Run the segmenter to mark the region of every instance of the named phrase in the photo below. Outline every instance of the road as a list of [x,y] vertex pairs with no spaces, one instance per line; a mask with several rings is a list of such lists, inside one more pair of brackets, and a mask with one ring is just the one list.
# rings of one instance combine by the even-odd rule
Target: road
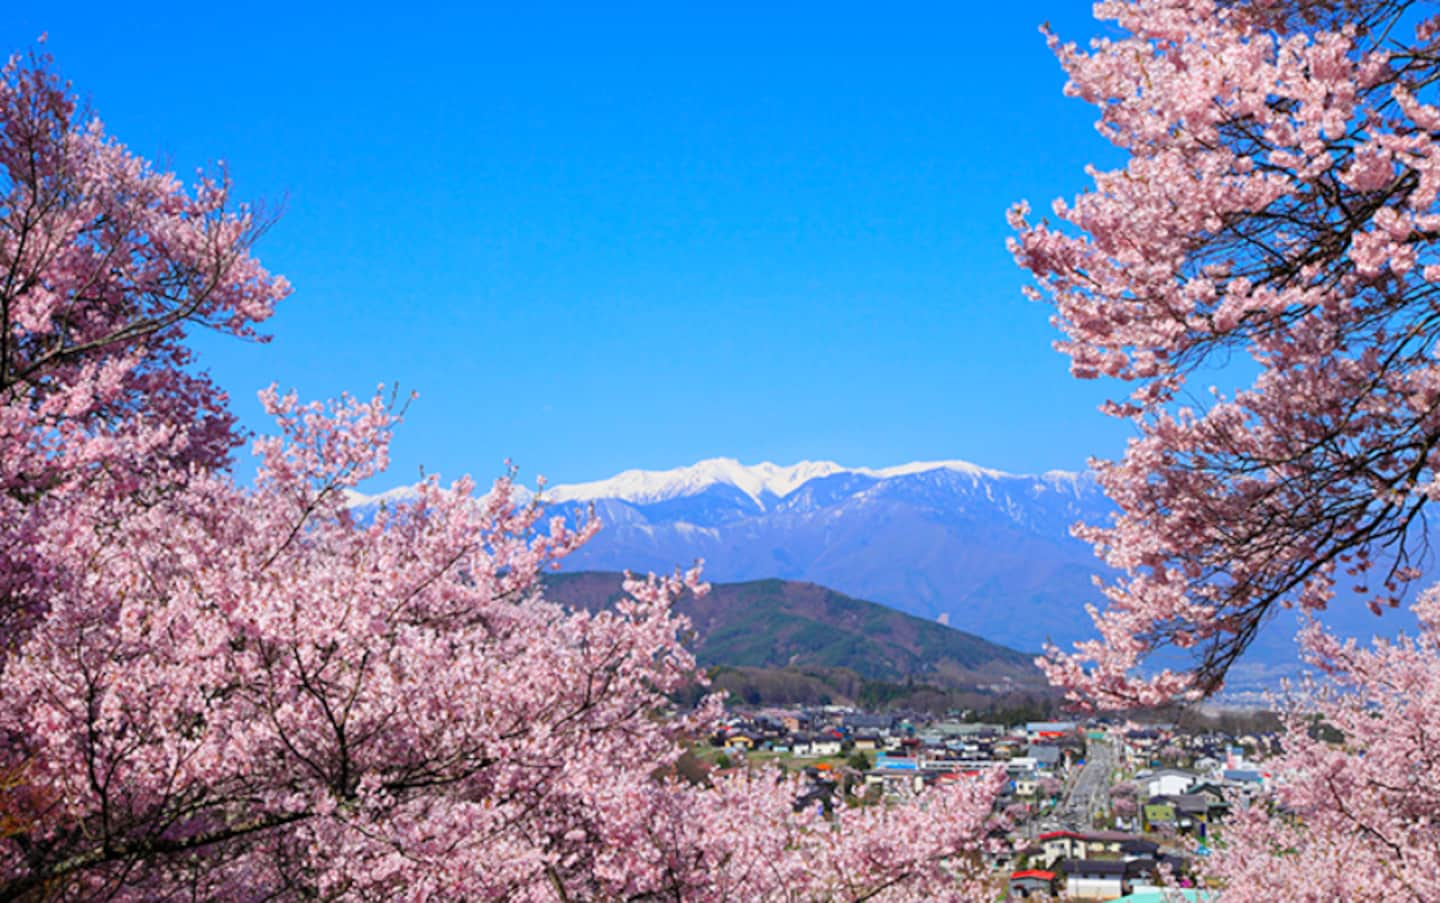
[[1054,816],[1065,828],[1072,830],[1087,830],[1092,828],[1097,817],[1109,809],[1109,791],[1111,775],[1115,764],[1114,750],[1107,741],[1091,740],[1087,745],[1086,763],[1074,781],[1065,797],[1055,809]]

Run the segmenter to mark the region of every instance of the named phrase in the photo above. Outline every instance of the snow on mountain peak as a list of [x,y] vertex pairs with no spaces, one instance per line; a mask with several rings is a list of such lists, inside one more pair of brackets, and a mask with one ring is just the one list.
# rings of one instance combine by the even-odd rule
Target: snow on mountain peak
[[942,469],[961,473],[977,478],[996,479],[1006,478],[1014,475],[1002,471],[978,466],[966,461],[948,460],[949,461],[917,462],[874,470],[866,468],[860,468],[855,471],[880,478],[888,478],[929,472]]
[[732,458],[713,458],[689,466],[660,471],[628,470],[608,479],[553,487],[545,494],[552,501],[588,501],[606,498],[644,504],[694,495],[713,485],[728,485],[740,490],[763,508],[766,494],[782,499],[811,480],[842,473],[850,473],[884,479],[942,470],[962,473],[976,479],[999,479],[1011,477],[1009,473],[957,460],[918,462],[878,469],[846,467],[830,461],[804,461],[785,467],[768,462],[747,466]]
[[763,496],[767,494],[782,498],[809,480],[847,470],[836,463],[806,461],[790,466],[781,466],[768,462],[747,466],[732,458],[713,458],[690,466],[661,471],[628,470],[608,479],[553,487],[546,494],[552,501],[584,501],[609,498],[644,504],[692,495],[716,484],[729,485],[738,489],[763,507]]
[[[544,493],[545,500],[555,502],[584,502],[605,499],[615,499],[637,504],[648,504],[695,495],[715,485],[731,486],[748,496],[762,509],[766,508],[766,497],[784,498],[811,480],[844,473],[862,475],[882,480],[943,470],[966,475],[977,481],[1018,478],[1013,474],[958,460],[917,462],[882,468],[846,467],[831,461],[804,461],[787,466],[766,462],[747,466],[732,458],[720,457],[701,461],[692,465],[665,470],[627,470],[607,479],[548,487]],[[402,487],[374,497],[352,492],[349,504],[358,505],[380,501],[402,501],[414,489]],[[1053,484],[1069,484],[1072,489],[1082,474],[1064,471],[1050,471],[1038,478]]]

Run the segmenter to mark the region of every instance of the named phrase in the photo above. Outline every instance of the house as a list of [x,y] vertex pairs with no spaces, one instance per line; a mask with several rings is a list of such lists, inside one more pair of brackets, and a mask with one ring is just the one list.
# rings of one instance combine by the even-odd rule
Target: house
[[790,747],[792,752],[795,756],[812,758],[816,757],[839,756],[842,751],[842,740],[826,735],[802,735],[791,739]]
[[750,751],[756,748],[756,739],[753,735],[746,733],[735,733],[726,738],[725,745],[728,748],[737,750]]
[[869,732],[878,735],[890,732],[893,724],[893,718],[888,715],[861,713],[855,713],[844,718],[844,725],[849,732],[854,733]]
[[1161,769],[1144,776],[1147,795],[1151,797],[1177,795],[1186,793],[1200,779],[1197,775],[1191,772],[1179,769]]
[[1154,860],[1085,860],[1067,859],[1062,862],[1060,871],[1065,875],[1065,892],[1071,900],[1113,900],[1130,892],[1135,885],[1152,884],[1157,873]]
[[1132,835],[1118,831],[1097,830],[1086,832],[1080,835],[1083,845],[1084,855],[1093,858],[1118,858],[1122,856],[1124,844],[1137,839]]
[[1081,859],[1101,858],[1115,860],[1125,857],[1126,846],[1143,840],[1125,832],[1109,831],[1097,831],[1081,832],[1061,830],[1041,834],[1035,839],[1040,849],[1039,860],[1049,864],[1065,859]]
[[1062,831],[1043,832],[1035,839],[1041,851],[1039,860],[1049,865],[1070,858],[1083,858],[1083,842],[1078,832]]
[[1139,859],[1155,859],[1159,854],[1159,845],[1155,842],[1139,838],[1131,838],[1120,843],[1120,851],[1122,858],[1126,860]]
[[1173,805],[1158,796],[1155,801],[1144,805],[1141,810],[1142,822],[1145,831],[1150,832],[1161,830],[1176,830],[1178,825],[1178,818]]
[[1057,875],[1054,871],[1038,869],[1028,869],[1012,872],[1009,881],[1009,895],[1011,899],[1050,899],[1054,895],[1057,885]]
[[1025,738],[1031,743],[1044,740],[1064,737],[1075,733],[1077,726],[1075,722],[1028,722],[1025,727]]
[[856,734],[853,740],[853,745],[854,749],[869,752],[881,749],[883,741],[880,735],[874,732],[863,732]]
[[1206,827],[1214,818],[1218,819],[1226,810],[1225,804],[1216,802],[1209,796],[1202,794],[1178,794],[1174,795],[1152,797],[1143,808],[1144,821],[1147,831],[1167,829],[1186,834],[1195,834],[1202,837],[1206,836]]
[[835,756],[841,755],[843,750],[843,743],[840,738],[826,736],[816,738],[811,745],[811,755],[816,757]]
[[1025,753],[1025,757],[1033,761],[1037,769],[1052,771],[1060,765],[1062,758],[1062,753],[1060,747],[1053,745],[1029,745]]
[[1199,781],[1186,791],[1190,795],[1204,795],[1213,802],[1222,803],[1226,802],[1226,793],[1223,785],[1214,781]]

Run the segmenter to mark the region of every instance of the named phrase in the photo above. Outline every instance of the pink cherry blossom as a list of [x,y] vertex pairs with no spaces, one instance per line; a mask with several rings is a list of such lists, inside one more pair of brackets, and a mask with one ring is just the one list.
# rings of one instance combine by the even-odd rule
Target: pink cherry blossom
[[976,899],[995,896],[980,856],[996,823],[990,813],[1004,774],[962,779],[922,795],[915,805],[795,813],[798,779],[757,771],[700,787],[669,777],[687,739],[714,732],[721,710],[713,697],[692,712],[674,712],[669,696],[698,678],[675,599],[706,590],[695,571],[626,580],[624,599],[605,612],[572,612],[544,599],[540,577],[600,528],[546,517],[542,500],[521,504],[509,475],[480,495],[470,480],[423,482],[414,498],[359,518],[346,506],[348,491],[386,467],[388,443],[404,409],[389,392],[314,404],[269,388],[260,396],[277,429],[252,443],[260,467],[253,486],[238,486],[226,468],[241,439],[219,388],[188,370],[187,330],[202,326],[249,338],[289,289],[248,253],[262,220],[230,202],[223,178],[185,189],[82,120],[45,58],[12,59],[0,78],[0,576],[0,894],[5,899],[709,900]]
[[[1434,312],[1440,152],[1429,84],[1436,36],[1405,18],[1413,3],[1183,0],[1111,0],[1095,8],[1124,32],[1083,49],[1050,38],[1071,80],[1067,91],[1100,107],[1099,130],[1129,156],[1123,169],[1091,172],[1095,186],[1038,223],[1023,204],[1013,210],[1013,252],[1037,280],[1031,291],[1054,304],[1075,375],[1128,382],[1130,391],[1105,406],[1137,429],[1121,461],[1094,461],[1099,479],[1120,510],[1114,522],[1076,528],[1122,577],[1104,589],[1107,605],[1095,615],[1101,638],[1045,659],[1051,678],[1091,704],[1149,704],[1213,691],[1268,617],[1283,606],[1323,611],[1339,589],[1354,587],[1378,611],[1400,604],[1417,573],[1420,511],[1438,490],[1433,475],[1440,456],[1440,332]],[[1190,651],[1193,667],[1141,676],[1136,665],[1162,645]],[[1235,391],[1212,388],[1216,364],[1248,359],[1252,384]]]
[[1415,607],[1423,625],[1418,636],[1361,648],[1353,641],[1340,642],[1312,624],[1304,638],[1311,659],[1331,676],[1328,682],[1299,690],[1288,711],[1283,755],[1263,763],[1278,785],[1275,796],[1242,803],[1224,833],[1225,843],[1208,864],[1209,877],[1231,888],[1223,899],[1242,901],[1284,898],[1318,903],[1334,900],[1432,900],[1440,897],[1440,772],[1436,768],[1435,712],[1440,709],[1440,589],[1431,588]]
[[[1091,172],[1095,187],[1037,223],[1023,203],[1012,211],[1014,254],[1036,280],[1029,293],[1054,304],[1074,374],[1129,384],[1104,410],[1136,427],[1122,460],[1093,463],[1118,512],[1113,522],[1076,528],[1121,576],[1105,588],[1106,607],[1092,609],[1100,636],[1069,651],[1050,649],[1043,667],[1081,705],[1146,706],[1211,693],[1277,609],[1296,607],[1312,618],[1301,644],[1328,680],[1297,690],[1289,705],[1282,755],[1263,763],[1275,793],[1240,797],[1203,871],[1225,901],[1440,900],[1440,798],[1433,726],[1440,698],[1440,589],[1419,594],[1419,634],[1368,648],[1335,639],[1321,624],[1343,589],[1379,614],[1414,597],[1423,559],[1425,505],[1440,496],[1440,331],[1435,284],[1440,278],[1440,113],[1432,84],[1440,66],[1440,17],[1406,0],[1108,0],[1095,8],[1121,32],[1084,50],[1052,39],[1075,95],[1100,107],[1100,131],[1129,157],[1123,169]],[[1190,667],[1147,674],[1141,664],[1164,646],[1191,651]],[[1211,387],[1217,372],[1246,374],[1251,384],[1235,392]]]

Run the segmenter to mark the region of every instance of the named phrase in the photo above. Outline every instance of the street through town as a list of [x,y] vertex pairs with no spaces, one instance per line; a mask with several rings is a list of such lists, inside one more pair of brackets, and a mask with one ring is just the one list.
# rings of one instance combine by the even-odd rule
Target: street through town
[[1088,740],[1086,762],[1070,787],[1064,799],[1055,810],[1055,819],[1064,827],[1071,830],[1087,830],[1093,828],[1097,818],[1109,808],[1109,795],[1110,777],[1114,767],[1114,749],[1106,740]]

